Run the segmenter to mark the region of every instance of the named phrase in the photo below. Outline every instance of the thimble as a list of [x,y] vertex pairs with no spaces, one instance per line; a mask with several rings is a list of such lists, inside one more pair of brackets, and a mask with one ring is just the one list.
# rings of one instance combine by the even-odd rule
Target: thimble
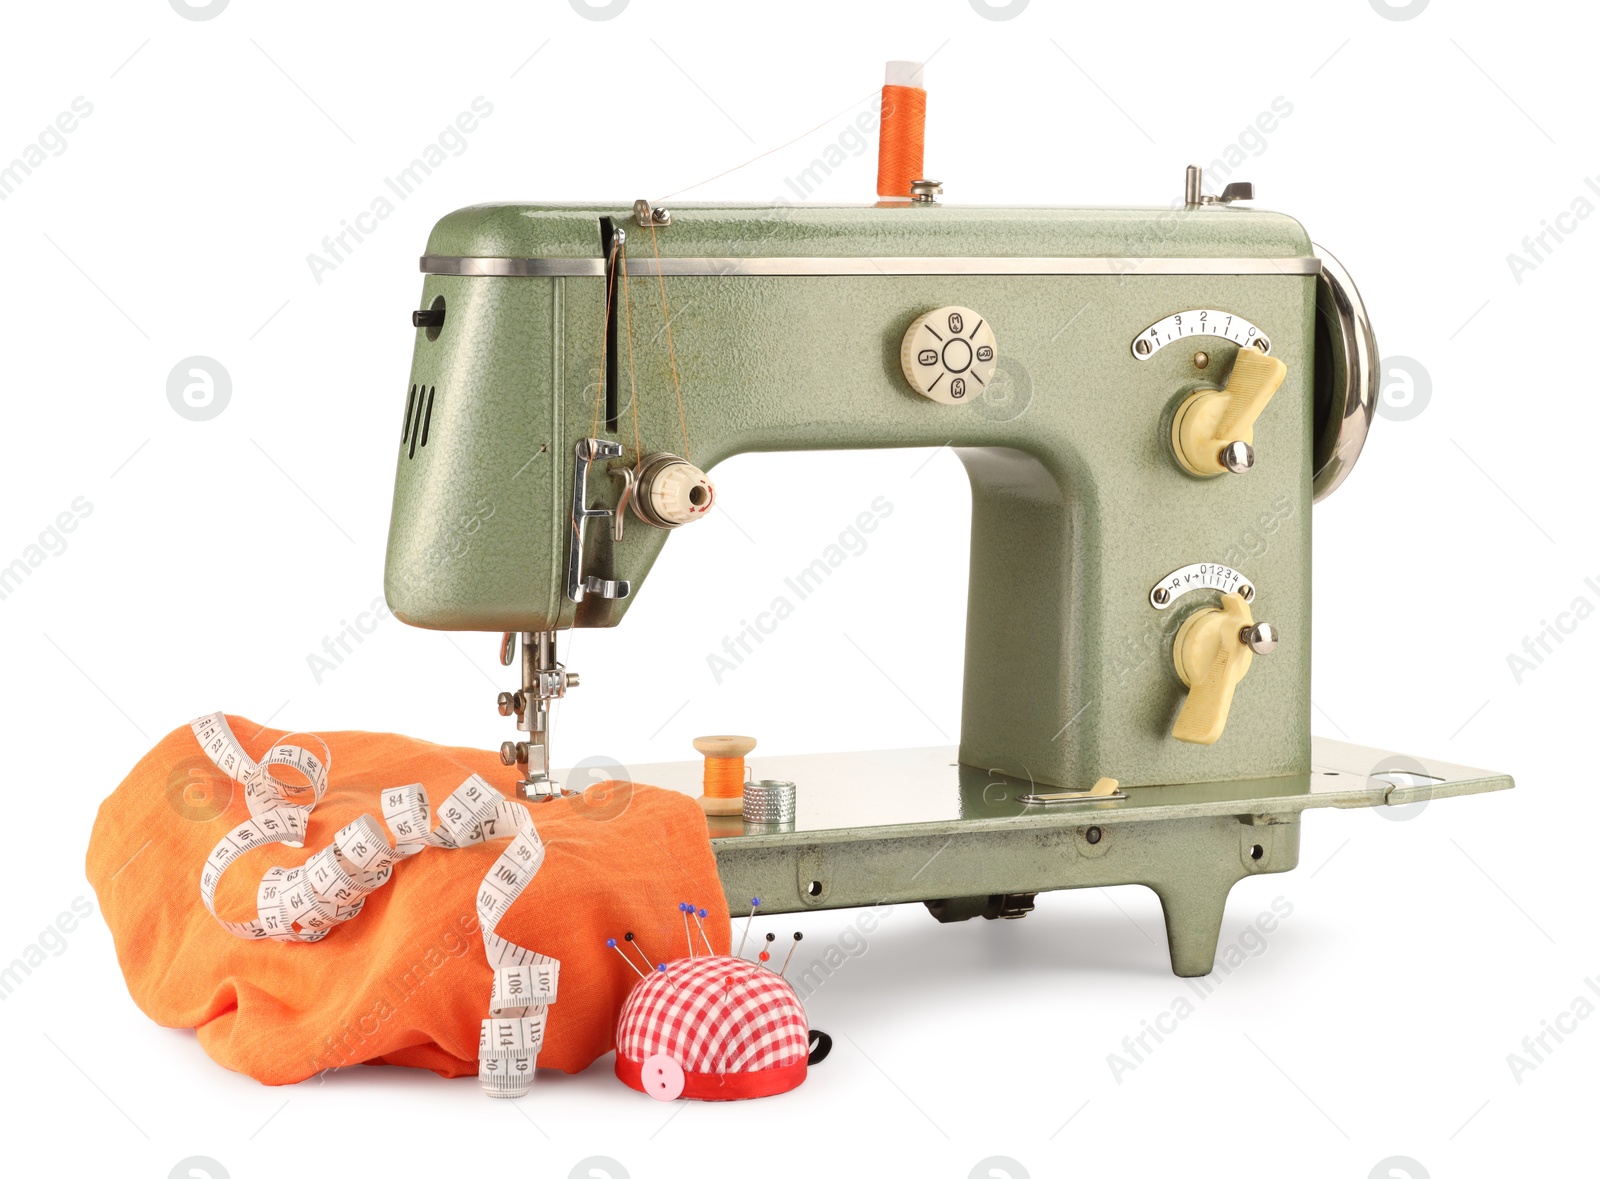
[[762,780],[749,782],[744,785],[742,815],[745,823],[765,825],[793,824],[796,813],[796,788],[794,783],[785,781]]

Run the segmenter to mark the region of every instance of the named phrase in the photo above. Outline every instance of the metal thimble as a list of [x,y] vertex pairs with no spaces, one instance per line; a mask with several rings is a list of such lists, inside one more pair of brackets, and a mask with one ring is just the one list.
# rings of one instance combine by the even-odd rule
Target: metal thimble
[[745,823],[766,826],[793,825],[796,813],[796,788],[793,782],[769,780],[745,782],[743,793],[742,815]]

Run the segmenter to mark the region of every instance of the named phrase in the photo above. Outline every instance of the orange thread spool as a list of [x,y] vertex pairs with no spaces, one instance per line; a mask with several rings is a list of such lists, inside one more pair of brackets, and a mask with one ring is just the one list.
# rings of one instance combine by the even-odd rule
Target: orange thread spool
[[924,178],[924,141],[926,102],[926,90],[919,85],[899,84],[913,79],[920,83],[922,76],[921,63],[889,62],[886,74],[886,83],[882,89],[877,193],[881,197],[910,198],[912,181]]
[[705,762],[703,785],[705,795],[712,798],[732,798],[741,796],[745,773],[744,758],[723,758],[709,757]]
[[741,813],[745,765],[744,758],[756,745],[755,738],[733,735],[698,737],[693,742],[695,749],[704,755],[703,790],[700,802],[708,814],[730,815]]

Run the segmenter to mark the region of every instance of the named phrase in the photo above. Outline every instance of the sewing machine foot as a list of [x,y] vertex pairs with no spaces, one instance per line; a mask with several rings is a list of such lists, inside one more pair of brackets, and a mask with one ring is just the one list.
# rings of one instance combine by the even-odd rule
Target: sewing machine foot
[[1179,977],[1197,977],[1209,974],[1213,968],[1227,898],[1236,878],[1223,883],[1191,879],[1170,885],[1150,886],[1161,902],[1167,931],[1172,971]]

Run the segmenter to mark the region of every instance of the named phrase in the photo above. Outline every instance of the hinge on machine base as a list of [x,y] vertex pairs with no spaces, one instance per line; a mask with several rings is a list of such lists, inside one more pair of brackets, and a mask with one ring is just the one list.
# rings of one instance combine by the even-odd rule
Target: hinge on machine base
[[972,897],[951,898],[924,902],[930,912],[940,923],[951,923],[981,916],[988,920],[1012,920],[1024,917],[1034,909],[1036,893],[1014,893]]

